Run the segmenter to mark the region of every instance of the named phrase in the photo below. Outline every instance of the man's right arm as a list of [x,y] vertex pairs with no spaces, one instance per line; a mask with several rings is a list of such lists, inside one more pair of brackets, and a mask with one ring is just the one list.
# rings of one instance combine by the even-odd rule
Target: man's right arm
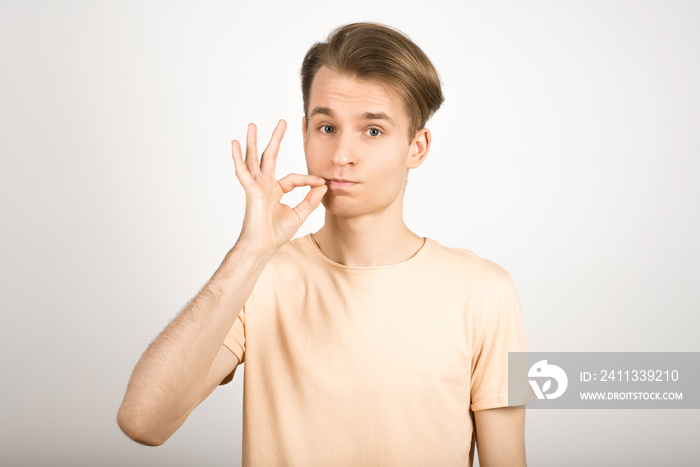
[[[278,181],[274,179],[275,160],[286,125],[285,121],[280,121],[267,147],[258,163],[255,125],[249,125],[245,161],[238,141],[232,141],[233,157],[237,176],[246,191],[246,211],[241,235],[210,280],[194,298],[150,345],[135,367],[128,385],[126,394],[117,415],[117,421],[121,429],[131,438],[140,443],[153,446],[163,444],[184,422],[189,415],[238,365],[238,358],[222,344],[267,263],[278,249],[290,240],[310,213],[317,208],[326,189],[325,180],[311,175],[291,174]],[[280,203],[283,194],[302,186],[312,186],[303,201],[293,208]]]
[[137,442],[148,445],[159,445],[164,443],[184,422],[189,415],[239,363],[237,357],[222,345],[238,314],[251,292],[268,258],[255,258],[237,245],[228,254],[212,278],[189,304],[166,328],[148,348],[133,371],[124,400],[117,416],[118,424],[126,434]]

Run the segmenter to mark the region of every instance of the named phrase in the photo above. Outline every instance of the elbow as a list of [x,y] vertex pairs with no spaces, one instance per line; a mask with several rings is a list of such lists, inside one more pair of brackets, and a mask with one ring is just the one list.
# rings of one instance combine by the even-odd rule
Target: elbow
[[139,418],[128,413],[123,404],[117,414],[117,423],[124,434],[134,441],[142,445],[155,447],[163,444],[169,439],[170,434],[166,435],[157,433],[155,430],[151,430],[145,427],[144,424],[139,421]]

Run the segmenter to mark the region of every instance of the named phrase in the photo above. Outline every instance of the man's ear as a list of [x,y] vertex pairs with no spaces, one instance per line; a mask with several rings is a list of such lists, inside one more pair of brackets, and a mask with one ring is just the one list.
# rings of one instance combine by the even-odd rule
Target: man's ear
[[431,134],[429,128],[424,128],[417,131],[411,143],[407,163],[407,168],[412,169],[417,167],[423,163],[429,151],[431,140]]
[[302,125],[303,139],[303,143],[304,149],[305,151],[306,141],[306,120],[304,115],[302,118]]

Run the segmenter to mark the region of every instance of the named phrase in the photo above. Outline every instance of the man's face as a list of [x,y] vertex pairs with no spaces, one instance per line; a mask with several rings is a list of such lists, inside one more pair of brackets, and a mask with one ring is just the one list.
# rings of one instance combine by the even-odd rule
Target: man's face
[[[303,120],[304,144],[308,173],[325,178],[329,188],[321,201],[326,209],[337,216],[352,217],[380,212],[389,209],[401,210],[407,169],[417,167],[423,160],[425,155],[421,151],[425,137],[408,141],[409,119],[405,112],[401,95],[392,87],[373,81],[363,81],[338,74],[326,67],[321,67],[313,80],[309,96],[308,121]],[[427,130],[420,130],[419,134],[424,135]]]

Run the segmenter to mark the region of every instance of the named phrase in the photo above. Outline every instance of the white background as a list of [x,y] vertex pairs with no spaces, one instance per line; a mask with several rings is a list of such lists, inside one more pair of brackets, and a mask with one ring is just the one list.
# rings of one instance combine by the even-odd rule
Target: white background
[[[358,1],[350,2],[156,2],[1,2],[0,11],[1,280],[2,418],[0,448],[2,465],[231,466],[240,465],[243,365],[233,383],[215,390],[166,444],[155,449],[135,444],[119,431],[115,417],[132,370],[145,348],[206,282],[237,238],[243,220],[244,194],[234,174],[229,142],[245,138],[246,123],[254,121],[264,142],[280,117],[290,124],[278,161],[277,176],[306,172],[301,142],[302,102],[298,74],[305,51],[338,25],[356,21],[388,23],[409,35],[431,57],[444,83],[445,104],[431,121],[433,144],[427,161],[409,175],[404,218],[414,232],[453,247],[469,249],[509,270],[519,291],[530,351],[698,351],[698,306],[700,131],[700,3],[672,1],[546,1],[472,2]],[[700,463],[696,440],[700,419],[696,410],[530,410],[526,418],[527,458],[531,466],[682,466]],[[318,230],[324,217],[320,207],[297,234]],[[288,199],[294,205],[306,193]]]

